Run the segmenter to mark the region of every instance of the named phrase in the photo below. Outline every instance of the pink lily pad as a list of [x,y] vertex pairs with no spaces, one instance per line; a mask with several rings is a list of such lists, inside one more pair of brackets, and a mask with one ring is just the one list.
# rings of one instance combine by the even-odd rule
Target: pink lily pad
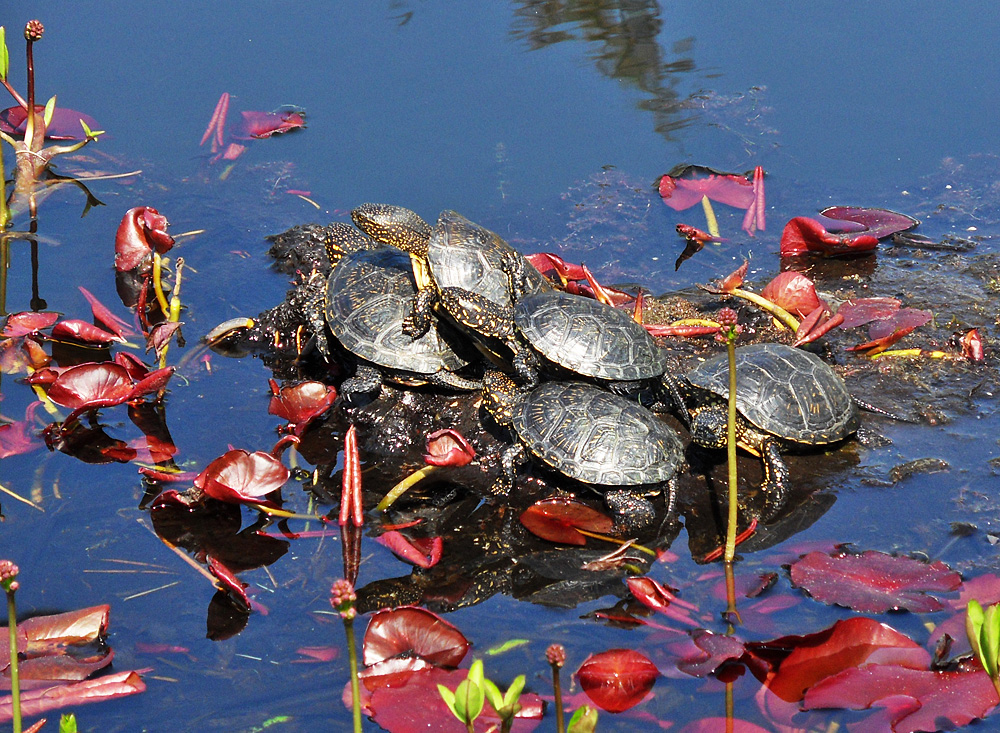
[[961,577],[942,562],[928,563],[906,557],[889,555],[874,550],[858,554],[812,552],[804,556],[790,566],[792,584],[804,589],[815,599],[825,603],[844,606],[860,612],[881,613],[891,610],[907,610],[920,613],[941,610],[944,606],[938,599],[926,593],[930,591],[954,591],[961,585]]
[[372,617],[365,634],[363,647],[364,664],[369,666],[386,659],[403,655],[414,655],[436,666],[457,667],[471,646],[465,636],[454,626],[435,614],[418,607],[402,607],[376,613]]
[[581,687],[594,704],[603,710],[615,713],[624,711],[640,703],[651,690],[659,673],[658,668],[642,653],[628,649],[612,649],[601,653],[593,654],[584,661],[576,675]]
[[224,502],[237,504],[246,503],[276,507],[274,503],[264,499],[267,495],[281,488],[290,476],[289,470],[276,458],[270,454],[258,451],[253,453],[237,449],[228,451],[211,462],[194,480],[194,485],[211,497]]
[[[96,120],[88,115],[67,108],[55,107],[50,123],[46,129],[46,139],[59,140],[83,140],[85,136],[81,121],[85,122],[92,131],[99,129]],[[0,111],[0,131],[13,135],[23,135],[26,127],[27,115],[26,108],[15,106]],[[36,113],[40,116],[44,114],[45,107],[41,105],[35,105]]]
[[896,233],[914,228],[920,224],[919,220],[887,209],[841,206],[833,206],[822,210],[820,214],[826,218],[851,222],[862,225],[865,229],[865,233],[878,239],[885,239]]

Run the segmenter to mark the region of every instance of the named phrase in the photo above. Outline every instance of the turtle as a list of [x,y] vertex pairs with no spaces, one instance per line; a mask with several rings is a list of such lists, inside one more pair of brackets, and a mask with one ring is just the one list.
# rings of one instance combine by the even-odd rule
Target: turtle
[[506,373],[488,368],[483,379],[483,407],[496,423],[510,431],[516,441],[502,455],[500,476],[494,486],[495,493],[505,495],[512,489],[518,466],[532,457],[559,473],[582,483],[602,488],[606,493],[606,503],[620,516],[624,506],[639,516],[620,517],[631,526],[646,525],[652,520],[654,512],[648,501],[640,500],[645,486],[666,484],[668,488],[668,514],[673,508],[677,473],[684,460],[683,445],[676,431],[649,410],[626,398],[585,382],[573,381],[549,381],[529,390],[520,388]]
[[461,341],[433,324],[423,336],[413,339],[403,333],[403,320],[411,312],[416,291],[411,264],[406,254],[394,248],[382,246],[375,249],[359,249],[341,254],[327,281],[325,304],[326,324],[342,346],[360,360],[354,375],[340,386],[344,395],[374,391],[385,379],[408,386],[431,384],[462,390],[476,390],[481,383],[455,373],[471,362],[460,354]]
[[[783,450],[831,444],[847,438],[858,430],[858,409],[843,380],[828,364],[812,353],[783,344],[763,343],[736,348],[737,408],[736,434],[739,446],[762,459],[764,469],[765,519],[773,517],[784,503],[789,473],[781,454]],[[688,405],[692,442],[703,447],[722,448],[727,442],[729,380],[727,353],[709,360],[690,370],[680,388]]]
[[527,364],[530,358],[524,351],[523,343],[516,338],[512,307],[522,297],[535,293],[551,291],[552,287],[546,278],[519,253],[495,233],[450,210],[442,211],[433,229],[416,213],[402,207],[382,204],[365,204],[352,211],[352,219],[360,229],[377,241],[399,248],[410,254],[419,291],[413,309],[404,326],[405,332],[416,338],[425,333],[432,322],[432,312],[435,308],[445,313],[462,328],[477,336],[491,346],[497,342],[506,345],[512,353],[515,370],[530,383],[534,373]]
[[595,379],[618,393],[635,391],[644,385],[659,381],[667,368],[667,355],[645,328],[623,311],[590,298],[558,291],[546,291],[523,296],[513,307],[514,321],[518,334],[538,355],[576,375]]

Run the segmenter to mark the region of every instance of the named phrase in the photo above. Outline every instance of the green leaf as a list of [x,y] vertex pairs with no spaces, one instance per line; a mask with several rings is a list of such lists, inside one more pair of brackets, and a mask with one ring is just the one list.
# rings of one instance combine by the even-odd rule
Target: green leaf
[[484,666],[482,660],[476,659],[472,664],[466,678],[477,686],[481,686],[485,677],[484,672]]
[[86,137],[95,139],[101,135],[106,134],[106,131],[101,130],[95,131],[91,131],[89,127],[83,119],[79,119],[80,123],[84,131]]
[[490,648],[485,653],[491,656],[502,654],[515,648],[525,645],[530,642],[526,639],[511,639],[500,645]]
[[567,728],[567,733],[594,733],[598,720],[598,710],[588,705],[584,705],[576,710],[569,722]]
[[56,97],[55,95],[47,101],[44,109],[43,120],[46,128],[50,125],[56,104]]
[[459,719],[464,723],[472,723],[482,711],[485,700],[483,689],[468,678],[457,687],[455,694],[455,703],[457,712],[463,716]]
[[0,25],[0,79],[6,81],[9,67],[9,56],[5,36],[5,28]]
[[488,679],[484,679],[482,687],[486,698],[495,710],[499,712],[503,706],[504,701],[499,689],[495,683]]
[[1000,656],[1000,605],[995,604],[988,607],[985,612],[985,616],[980,638],[984,657],[984,667],[993,679],[997,679],[998,671],[998,656]]
[[987,666],[984,660],[981,642],[981,636],[984,619],[984,612],[980,603],[973,599],[967,604],[966,627],[967,634],[970,645],[985,670]]
[[463,718],[456,709],[456,704],[455,693],[448,688],[441,684],[438,684],[437,687],[440,695],[448,707],[458,720],[463,723],[465,722]]
[[61,715],[59,726],[59,733],[77,733],[78,729],[76,719],[74,713],[69,713]]
[[522,674],[514,679],[504,696],[503,703],[505,707],[511,706],[518,701],[520,695],[524,688],[526,681],[526,677]]

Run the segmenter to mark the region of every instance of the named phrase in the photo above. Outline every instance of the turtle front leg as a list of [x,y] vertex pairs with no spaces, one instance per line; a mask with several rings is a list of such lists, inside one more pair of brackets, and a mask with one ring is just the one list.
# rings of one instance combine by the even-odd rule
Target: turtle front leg
[[785,502],[789,477],[789,471],[786,464],[779,451],[778,444],[774,441],[767,441],[760,446],[760,454],[763,462],[764,476],[762,487],[764,494],[764,511],[761,518],[766,521],[774,517],[783,506]]
[[501,472],[491,490],[493,494],[499,497],[506,497],[512,491],[516,478],[517,470],[527,459],[525,448],[520,443],[516,443],[502,453],[500,464]]
[[366,364],[358,364],[354,376],[344,381],[340,386],[340,394],[347,402],[351,402],[356,395],[372,393],[379,389],[382,383],[382,373],[376,368]]
[[410,314],[404,318],[402,330],[405,335],[409,336],[415,340],[425,335],[430,329],[433,316],[433,309],[438,300],[438,295],[435,287],[427,287],[419,289],[414,299],[413,309]]

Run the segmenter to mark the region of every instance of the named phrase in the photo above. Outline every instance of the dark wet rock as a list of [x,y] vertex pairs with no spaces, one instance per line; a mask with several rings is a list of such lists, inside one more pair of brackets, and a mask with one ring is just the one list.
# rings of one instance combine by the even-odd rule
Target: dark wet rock
[[892,482],[897,483],[905,480],[916,474],[930,474],[937,473],[948,470],[950,467],[949,463],[941,459],[933,458],[923,458],[910,461],[892,468],[889,474]]

